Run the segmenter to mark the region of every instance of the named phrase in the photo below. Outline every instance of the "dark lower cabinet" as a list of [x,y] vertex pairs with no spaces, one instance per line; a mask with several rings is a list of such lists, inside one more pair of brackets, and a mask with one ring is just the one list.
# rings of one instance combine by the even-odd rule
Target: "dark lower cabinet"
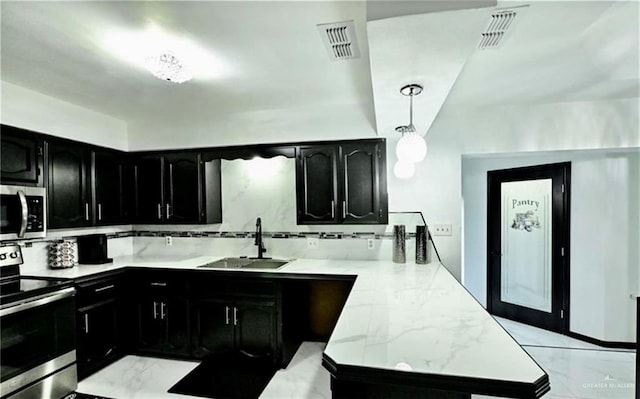
[[268,300],[243,300],[206,299],[198,301],[194,308],[194,323],[192,340],[193,344],[193,357],[202,358],[208,355],[230,352],[238,352],[253,358],[269,358],[275,362],[277,349],[276,336],[276,320],[277,315],[275,302]]
[[79,309],[78,314],[78,324],[81,328],[78,332],[78,365],[79,373],[87,373],[94,369],[103,365],[111,356],[116,354],[119,348],[119,339],[117,330],[118,318],[118,304],[116,300],[112,300],[84,308]]
[[188,300],[181,298],[173,298],[167,296],[148,299],[142,299],[138,304],[138,349],[144,352],[166,354],[187,355],[189,351],[189,339],[187,330],[188,318]]
[[136,307],[136,325],[137,337],[135,345],[138,352],[154,354],[173,355],[184,357],[188,356],[190,352],[189,317],[189,302],[186,289],[186,281],[174,273],[155,273],[151,271],[135,273],[131,283],[135,293],[133,300]]
[[[275,279],[261,276],[249,277],[206,272],[148,269],[142,267],[76,282],[77,296],[78,376],[82,379],[126,354],[134,354],[189,359],[202,359],[208,356],[233,352],[253,358],[265,359],[280,367],[286,367],[304,338],[305,332],[300,327],[307,322],[305,291],[299,291],[297,283],[284,284]],[[283,306],[283,298],[287,298],[290,306]]]
[[234,306],[234,317],[235,349],[244,354],[250,357],[274,358],[277,350],[276,337],[276,324],[277,320],[276,305],[274,301],[254,300],[245,300],[236,302]]
[[125,282],[122,278],[122,273],[112,277],[90,279],[77,284],[77,317],[76,321],[77,331],[77,359],[78,377],[83,378],[118,359],[125,353],[125,337],[129,332],[125,319],[125,301],[123,295]]
[[227,352],[233,350],[234,346],[234,328],[232,322],[232,317],[233,307],[229,301],[213,299],[199,299],[193,307],[193,314],[192,318],[193,322],[192,353],[194,357],[199,358],[212,354]]

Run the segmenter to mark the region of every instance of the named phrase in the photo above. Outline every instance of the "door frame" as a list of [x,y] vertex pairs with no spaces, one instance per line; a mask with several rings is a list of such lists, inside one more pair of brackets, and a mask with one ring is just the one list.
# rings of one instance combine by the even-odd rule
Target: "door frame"
[[[556,207],[561,206],[561,212],[558,216],[560,225],[552,234],[552,266],[557,265],[563,269],[559,272],[553,269],[552,292],[552,297],[560,298],[560,309],[551,308],[553,313],[561,312],[560,320],[553,326],[535,326],[563,334],[568,334],[570,330],[570,225],[571,162],[555,163],[487,171],[487,214],[486,218],[487,226],[486,258],[487,284],[487,311],[493,315],[504,316],[495,312],[496,305],[492,294],[495,289],[500,290],[500,280],[492,260],[492,247],[497,245],[492,241],[498,231],[497,249],[501,247],[501,227],[499,219],[491,216],[500,215],[501,198],[492,198],[491,192],[492,185],[505,181],[515,181],[540,178],[548,178],[555,175],[561,177],[563,185],[560,200],[555,192],[552,195],[552,212],[556,212]],[[510,315],[509,319],[529,324],[528,319],[521,315]],[[522,177],[522,173],[526,173],[527,177]],[[555,281],[558,277],[561,281]],[[512,305],[516,307],[520,305]]]

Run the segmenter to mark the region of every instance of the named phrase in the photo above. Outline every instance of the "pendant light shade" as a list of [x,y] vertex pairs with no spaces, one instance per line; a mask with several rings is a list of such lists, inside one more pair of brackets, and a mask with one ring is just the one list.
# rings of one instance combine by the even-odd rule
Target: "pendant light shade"
[[423,137],[414,131],[404,133],[396,145],[396,152],[397,158],[401,160],[415,163],[423,161],[425,159],[427,151],[427,144]]
[[400,90],[401,94],[409,97],[410,101],[409,118],[409,125],[398,126],[395,130],[402,135],[396,146],[396,155],[399,161],[414,163],[422,162],[425,159],[427,151],[427,145],[423,136],[417,133],[413,121],[413,97],[420,94],[424,88],[418,84],[410,84],[403,86]]
[[413,162],[402,160],[404,159],[399,159],[394,166],[394,174],[397,178],[402,179],[408,179],[413,177],[415,171],[415,167]]

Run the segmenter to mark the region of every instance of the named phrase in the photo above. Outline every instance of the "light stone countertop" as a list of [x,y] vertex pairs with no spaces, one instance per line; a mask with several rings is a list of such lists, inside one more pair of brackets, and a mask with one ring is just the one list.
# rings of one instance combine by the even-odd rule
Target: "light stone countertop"
[[[471,378],[517,382],[533,384],[546,374],[542,369],[441,264],[416,265],[412,263],[397,264],[387,261],[320,260],[298,259],[276,270],[257,270],[263,274],[349,275],[357,278],[324,352],[337,364],[342,365]],[[192,258],[178,257],[173,258],[127,257],[116,258],[113,263],[104,265],[79,265],[69,269],[53,270],[45,269],[33,275],[66,278],[78,278],[129,266],[180,269],[190,269],[220,259],[214,256]],[[236,269],[205,269],[210,271]],[[242,269],[243,273],[252,269]]]

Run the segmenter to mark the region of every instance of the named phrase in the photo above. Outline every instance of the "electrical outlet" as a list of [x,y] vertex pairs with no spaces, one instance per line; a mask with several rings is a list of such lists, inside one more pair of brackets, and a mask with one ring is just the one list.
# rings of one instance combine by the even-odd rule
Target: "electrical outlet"
[[172,246],[172,236],[165,236],[165,245],[168,246]]
[[434,236],[451,236],[452,234],[452,225],[450,224],[435,224],[433,232]]
[[310,249],[315,249],[319,248],[319,238],[315,237],[307,237],[307,248]]
[[368,238],[367,241],[367,249],[369,250],[373,250],[374,248],[374,239],[372,238]]

